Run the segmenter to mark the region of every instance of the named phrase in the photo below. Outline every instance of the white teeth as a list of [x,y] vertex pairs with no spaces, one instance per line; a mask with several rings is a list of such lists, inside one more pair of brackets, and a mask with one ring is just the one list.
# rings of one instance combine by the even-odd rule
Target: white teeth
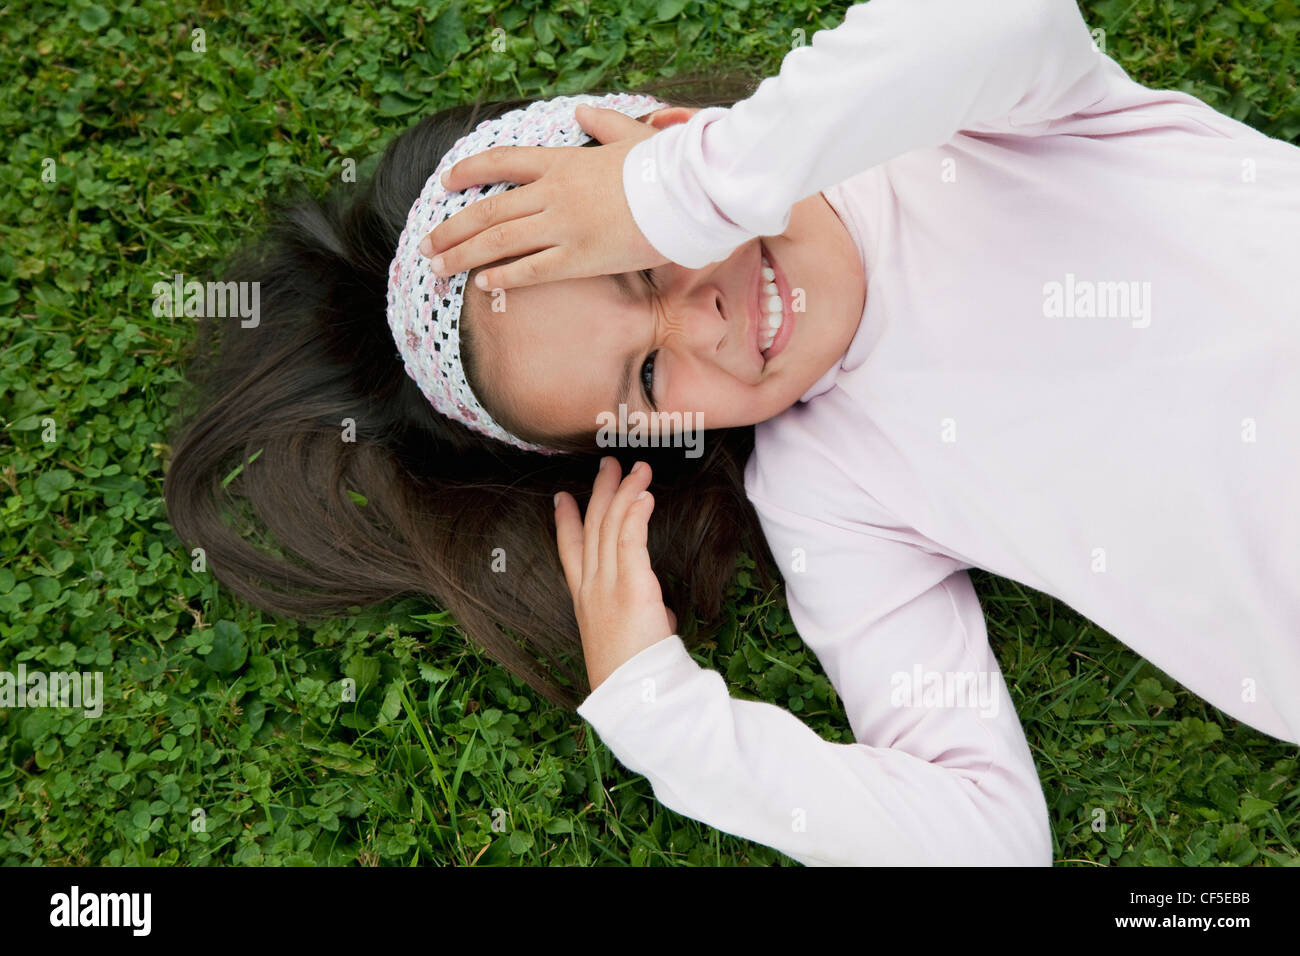
[[763,307],[766,314],[766,329],[760,328],[761,351],[765,351],[771,347],[781,327],[784,312],[783,303],[779,293],[779,288],[774,281],[775,273],[765,257],[761,257],[761,273],[765,283],[761,291],[768,298]]

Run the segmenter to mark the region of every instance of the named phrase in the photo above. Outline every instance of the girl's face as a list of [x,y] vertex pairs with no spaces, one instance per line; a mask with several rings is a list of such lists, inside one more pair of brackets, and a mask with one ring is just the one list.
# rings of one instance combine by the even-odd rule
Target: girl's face
[[[860,256],[846,228],[820,192],[794,204],[786,232],[745,242],[724,260],[696,270],[670,263],[652,270],[653,291],[641,273],[563,280],[494,293],[466,285],[465,309],[482,349],[483,387],[516,416],[546,435],[596,434],[605,414],[619,418],[619,402],[626,403],[627,421],[635,423],[639,413],[694,413],[679,420],[702,430],[760,423],[792,406],[847,350],[864,310],[866,287]],[[772,263],[781,300],[781,327],[766,353],[770,297],[759,254]],[[697,110],[674,106],[642,118],[658,128],[686,120]]]

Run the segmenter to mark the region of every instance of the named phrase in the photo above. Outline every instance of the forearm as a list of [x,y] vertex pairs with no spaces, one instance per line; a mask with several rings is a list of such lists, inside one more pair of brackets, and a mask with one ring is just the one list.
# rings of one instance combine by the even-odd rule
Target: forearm
[[811,44],[786,55],[778,76],[765,79],[753,95],[729,108],[710,108],[639,143],[624,160],[624,189],[638,227],[663,256],[695,269],[722,259],[749,237],[783,233],[794,202],[910,150],[944,143],[961,129],[997,120],[1026,121],[1077,105],[1063,95],[1098,65],[1098,56],[1073,0],[874,0],[850,8],[841,26],[816,33]]
[[774,705],[731,698],[719,673],[700,667],[687,653],[679,637],[673,636],[631,658],[594,691],[578,709],[624,765],[648,778],[659,801],[671,809],[729,833],[773,847],[808,865],[1051,864],[1051,841],[1041,789],[1014,767],[977,759],[978,769],[930,763],[900,749],[826,742],[792,714]]

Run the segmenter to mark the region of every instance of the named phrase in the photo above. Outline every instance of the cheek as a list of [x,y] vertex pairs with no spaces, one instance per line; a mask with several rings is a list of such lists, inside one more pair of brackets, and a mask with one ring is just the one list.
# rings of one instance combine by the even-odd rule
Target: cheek
[[794,402],[784,400],[783,389],[785,383],[774,380],[762,380],[752,383],[742,381],[720,368],[695,367],[690,369],[679,369],[660,406],[666,411],[690,413],[697,417],[701,428],[741,427],[755,424],[778,413]]
[[721,418],[729,412],[736,403],[741,385],[721,369],[674,357],[665,382],[667,386],[661,394],[660,407],[667,411],[688,411],[714,418]]

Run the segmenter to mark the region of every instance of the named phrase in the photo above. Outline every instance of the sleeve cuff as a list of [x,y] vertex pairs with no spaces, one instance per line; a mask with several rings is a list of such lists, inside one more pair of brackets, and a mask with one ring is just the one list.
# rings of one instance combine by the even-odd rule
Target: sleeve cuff
[[685,123],[673,125],[636,144],[624,158],[623,181],[625,197],[637,226],[653,247],[668,260],[689,268],[700,268],[725,259],[733,250],[753,236],[724,216],[693,181],[668,182],[666,175],[687,176],[689,165],[681,154],[690,141],[683,142],[681,137],[694,136],[698,142],[702,127],[726,114],[724,106],[703,109]]
[[684,684],[704,670],[691,656],[680,637],[674,634],[640,651],[624,662],[587,696],[576,712],[592,725],[607,745],[619,726],[627,722],[633,722],[654,710],[657,699]]

